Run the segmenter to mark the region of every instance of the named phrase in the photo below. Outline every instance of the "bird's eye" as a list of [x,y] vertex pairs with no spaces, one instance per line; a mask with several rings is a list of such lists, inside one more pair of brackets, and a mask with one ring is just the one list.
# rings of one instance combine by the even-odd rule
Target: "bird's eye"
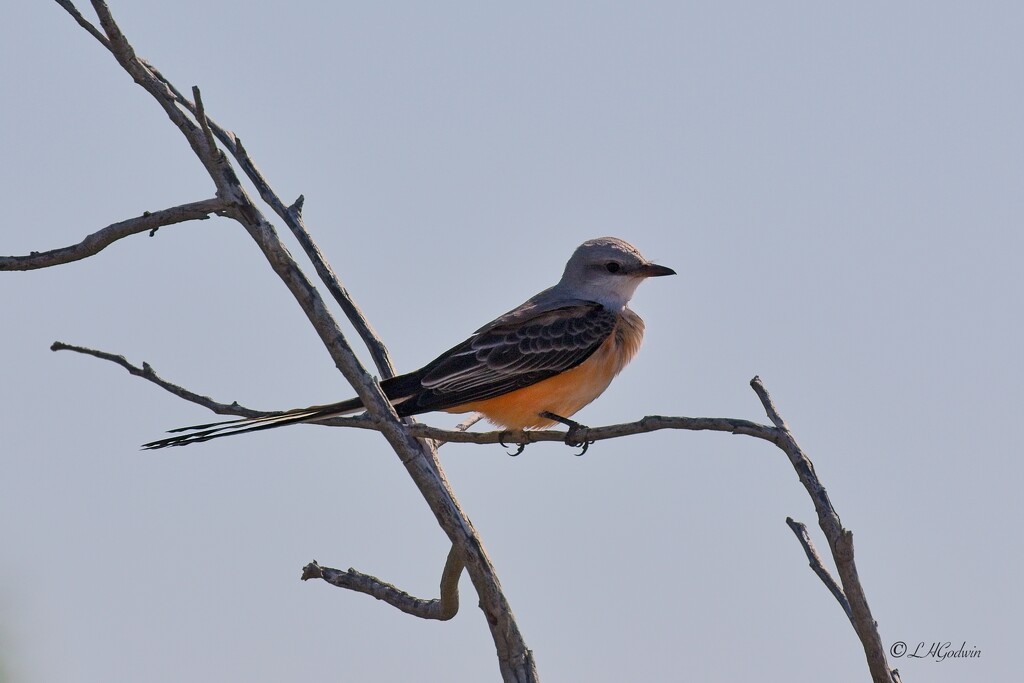
[[610,273],[616,273],[620,271],[621,267],[619,263],[611,261],[605,265],[605,269]]

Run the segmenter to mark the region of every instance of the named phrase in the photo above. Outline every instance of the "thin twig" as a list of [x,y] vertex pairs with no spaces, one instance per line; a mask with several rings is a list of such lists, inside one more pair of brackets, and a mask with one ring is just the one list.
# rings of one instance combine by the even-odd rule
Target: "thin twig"
[[44,252],[35,252],[22,256],[0,256],[0,271],[31,270],[59,265],[83,259],[99,252],[117,240],[136,234],[178,223],[195,220],[203,220],[227,210],[230,204],[220,198],[212,198],[153,212],[146,212],[140,216],[112,224],[88,236],[77,244]]
[[70,14],[75,20],[82,27],[108,49],[111,49],[110,43],[106,37],[93,24],[86,20],[74,5],[68,0],[56,0],[56,2]]
[[470,415],[454,427],[454,430],[458,432],[464,432],[477,423],[484,419],[484,414],[477,412]]
[[141,367],[135,365],[126,360],[124,356],[85,347],[68,344],[56,340],[49,348],[53,351],[65,350],[91,356],[114,363],[122,367],[132,375],[140,377],[157,385],[178,397],[206,408],[218,414],[245,417],[259,417],[273,414],[247,408],[235,402],[228,404],[218,402],[209,397],[201,395],[159,377],[149,364],[144,362]]
[[[223,161],[220,150],[217,146],[217,141],[210,127],[205,111],[199,86],[193,86],[192,90],[195,103],[195,117],[201,128],[206,145],[206,155],[219,163]],[[226,194],[230,190],[227,186],[229,179],[221,173],[211,175],[217,187],[219,196]]]
[[769,418],[778,429],[788,431],[788,427],[782,417],[779,413],[770,395],[765,388],[761,379],[758,375],[750,381],[750,385],[760,400]]
[[825,566],[813,543],[804,524],[787,517],[786,522],[794,533],[803,548],[808,559],[810,568],[814,571],[839,603],[852,622],[852,617],[850,605],[842,589]]

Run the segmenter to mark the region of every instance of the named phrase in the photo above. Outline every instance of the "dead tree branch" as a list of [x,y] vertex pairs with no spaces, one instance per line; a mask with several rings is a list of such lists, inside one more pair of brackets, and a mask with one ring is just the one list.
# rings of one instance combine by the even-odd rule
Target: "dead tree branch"
[[132,364],[123,356],[85,347],[68,344],[56,340],[50,347],[52,351],[60,351],[65,350],[91,356],[117,364],[133,375],[144,379],[153,383],[178,397],[206,408],[217,414],[228,415],[236,415],[242,417],[255,417],[267,415],[267,413],[246,408],[235,402],[228,404],[218,402],[209,397],[198,394],[176,384],[166,381],[157,374],[147,362],[140,367]]
[[[70,2],[58,0],[59,4],[112,54],[124,70],[154,98],[183,136],[214,182],[218,197],[229,204],[222,214],[236,220],[257,244],[273,270],[288,288],[318,334],[342,375],[353,387],[382,433],[405,466],[442,528],[451,540],[474,585],[496,648],[502,677],[508,681],[536,681],[538,677],[532,654],[527,647],[497,578],[494,568],[475,529],[456,499],[436,458],[436,451],[429,442],[415,438],[396,414],[377,384],[357,359],[337,322],[312,283],[301,270],[282,242],[276,231],[250,199],[227,158],[213,143],[209,118],[198,105],[191,111],[195,119],[191,119],[179,105],[180,91],[171,89],[136,53],[114,19],[106,3],[101,0],[92,0],[102,33],[82,18]],[[299,203],[287,211],[288,221],[298,223]],[[381,372],[391,372],[387,362]]]
[[803,548],[808,559],[810,568],[814,571],[837,600],[852,623],[852,618],[850,606],[842,589],[825,566],[807,531],[806,525],[787,516],[786,522],[794,533]]
[[187,221],[208,219],[212,215],[223,214],[228,208],[228,203],[218,198],[211,198],[154,212],[146,212],[140,216],[112,224],[89,235],[77,244],[43,252],[35,252],[22,256],[0,256],[0,271],[17,271],[44,268],[69,263],[95,255],[116,241],[132,235],[144,232],[153,232],[159,228]]
[[440,584],[440,598],[427,600],[414,597],[398,588],[377,578],[351,568],[345,571],[320,566],[315,560],[303,568],[302,580],[318,578],[338,587],[364,593],[389,604],[406,613],[424,619],[449,620],[458,612],[459,604],[458,584],[464,565],[454,544],[445,563]]
[[872,679],[876,683],[890,683],[893,675],[888,663],[886,651],[867,603],[854,560],[852,532],[845,529],[814,469],[813,464],[796,441],[759,377],[755,377],[751,382],[751,386],[761,401],[766,413],[778,430],[779,439],[776,443],[786,454],[815,506],[819,524],[826,537],[841,580],[844,594],[848,602],[851,621],[864,649]]
[[57,4],[67,11],[76,21],[82,27],[108,49],[110,49],[110,44],[106,36],[96,28],[93,24],[86,20],[70,0],[56,0]]

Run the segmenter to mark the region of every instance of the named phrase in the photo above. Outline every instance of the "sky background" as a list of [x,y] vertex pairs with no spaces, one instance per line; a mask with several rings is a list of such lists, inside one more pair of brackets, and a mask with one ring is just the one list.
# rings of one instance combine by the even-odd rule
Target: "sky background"
[[[284,199],[304,194],[307,226],[406,372],[559,278],[566,257],[583,240],[612,233],[680,274],[643,284],[632,305],[648,322],[645,349],[602,398],[576,416],[593,427],[658,414],[766,419],[748,381],[760,374],[855,537],[858,568],[884,643],[951,642],[982,650],[978,660],[892,660],[906,681],[1009,680],[1019,672],[1024,554],[1021,533],[1024,208],[1024,8],[1018,3],[527,3],[110,2],[134,48],[184,90],[198,83],[211,116],[238,135]],[[0,274],[0,668],[4,682],[373,680],[476,681],[499,679],[490,635],[465,577],[462,610],[451,623],[418,621],[368,597],[298,578],[307,561],[367,571],[422,597],[435,597],[448,543],[392,452],[378,434],[303,426],[152,454],[138,449],[167,429],[210,420],[209,413],[97,359],[47,350],[54,339],[114,351],[200,393],[257,408],[282,409],[344,399],[352,394],[303,316],[238,224],[218,218],[125,239],[86,261],[41,271]],[[595,444],[582,459],[561,444],[536,444],[513,460],[498,446],[448,445],[440,453],[456,493],[484,539],[544,681],[868,681],[862,649],[842,611],[813,573],[784,519],[803,520],[824,550],[811,503],[781,450],[743,436],[668,431]],[[210,179],[157,105],[53,2],[9,5],[0,24],[0,198],[5,208],[0,254],[22,254],[71,244],[112,222],[213,195]],[[430,424],[454,425],[454,416],[430,415]]]

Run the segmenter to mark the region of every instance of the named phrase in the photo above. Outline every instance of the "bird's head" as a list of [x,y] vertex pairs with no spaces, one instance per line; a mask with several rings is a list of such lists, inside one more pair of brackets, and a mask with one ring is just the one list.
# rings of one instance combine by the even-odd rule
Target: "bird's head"
[[586,241],[577,248],[568,262],[562,277],[556,288],[565,296],[599,302],[609,309],[621,309],[630,300],[639,284],[646,278],[676,274],[674,270],[651,262],[629,243],[615,237],[603,237]]

